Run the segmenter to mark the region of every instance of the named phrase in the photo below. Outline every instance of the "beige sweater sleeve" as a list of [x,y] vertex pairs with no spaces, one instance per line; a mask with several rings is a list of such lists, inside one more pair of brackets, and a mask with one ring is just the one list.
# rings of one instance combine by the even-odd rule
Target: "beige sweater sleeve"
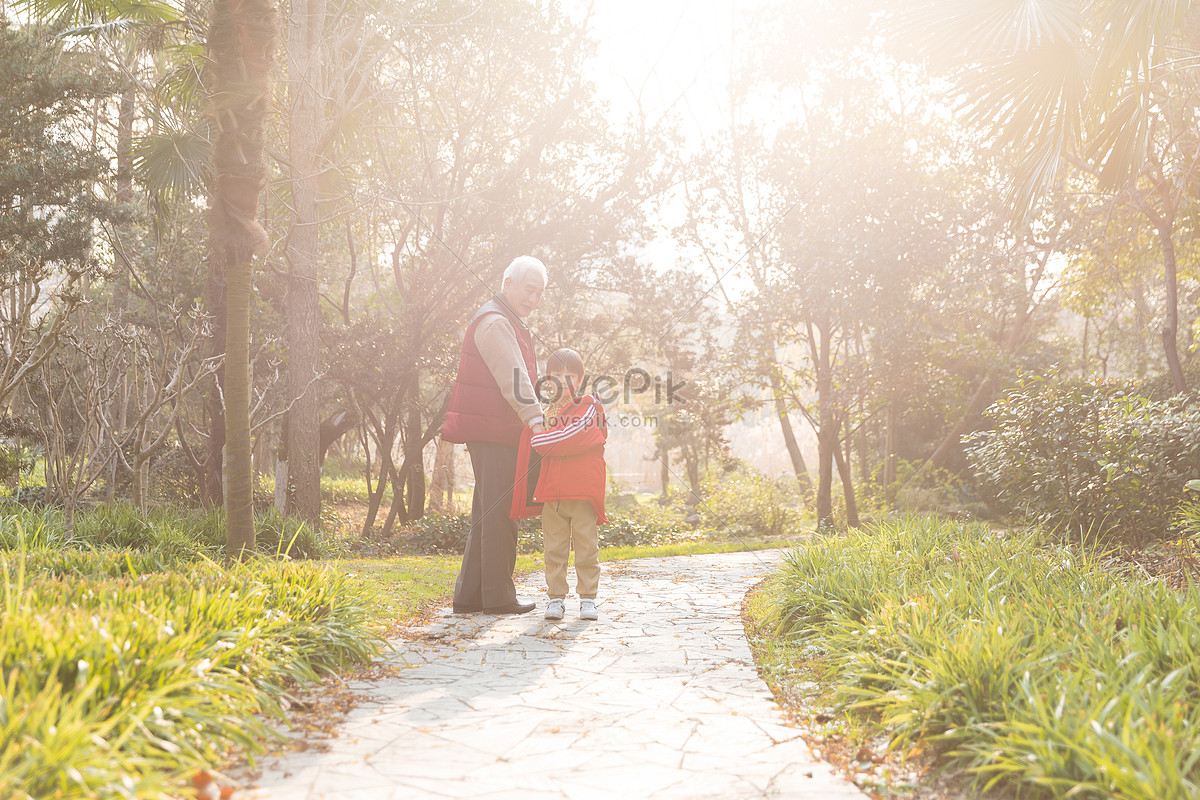
[[500,314],[489,314],[476,325],[474,339],[481,356],[499,387],[503,396],[525,424],[530,425],[537,421],[544,421],[543,410],[537,399],[533,385],[528,375],[512,324]]

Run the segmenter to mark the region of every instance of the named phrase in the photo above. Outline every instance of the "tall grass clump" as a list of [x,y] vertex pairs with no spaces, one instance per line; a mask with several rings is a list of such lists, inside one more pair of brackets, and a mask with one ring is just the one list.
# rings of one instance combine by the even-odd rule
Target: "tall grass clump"
[[[167,506],[140,510],[129,503],[102,503],[94,508],[76,511],[73,535],[67,537],[62,511],[51,506],[29,507],[11,503],[0,505],[0,551],[46,547],[53,548],[68,546],[97,550],[112,549],[151,553],[165,563],[205,558],[218,560],[224,558],[225,536],[225,519],[223,510],[195,511]],[[327,549],[321,537],[299,518],[285,516],[272,508],[256,512],[256,549],[265,556],[286,555],[294,559],[320,558],[326,554]]]
[[1127,574],[1096,552],[1041,544],[1033,533],[1005,535],[978,525],[915,518],[895,520],[792,551],[770,588],[778,634],[793,641],[831,676],[831,700],[847,710],[864,713],[888,734],[894,748],[934,747],[945,765],[975,774],[980,789],[1002,784],[1029,798],[1179,798],[1200,796],[1200,587],[1191,583],[1179,592],[1144,574]]
[[0,798],[114,798],[155,797],[180,790],[190,772],[219,764],[231,747],[255,753],[273,736],[265,720],[284,717],[282,700],[293,688],[341,666],[371,658],[380,644],[368,627],[367,600],[340,573],[312,564],[262,560],[226,569],[204,560],[163,572],[154,554],[111,551],[95,553],[44,550],[0,555],[5,583],[0,631]]

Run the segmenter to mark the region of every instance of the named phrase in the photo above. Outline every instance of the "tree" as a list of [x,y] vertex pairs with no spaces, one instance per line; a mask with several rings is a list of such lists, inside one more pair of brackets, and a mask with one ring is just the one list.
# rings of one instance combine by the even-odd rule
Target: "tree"
[[276,15],[268,0],[214,0],[208,41],[212,78],[213,117],[216,136],[213,153],[213,180],[210,199],[210,258],[213,274],[225,280],[227,339],[224,394],[226,442],[226,464],[227,556],[234,560],[254,550],[250,424],[250,320],[254,253],[265,244],[265,234],[257,219],[259,198],[267,174],[263,156],[265,119],[270,106],[270,76],[276,37]]
[[1178,352],[1177,223],[1182,206],[1193,198],[1198,166],[1194,154],[1196,81],[1194,67],[1177,58],[1176,47],[1192,53],[1200,42],[1200,7],[1190,1],[1110,3],[1094,0],[1054,0],[1039,4],[1037,14],[1028,14],[1026,5],[933,5],[918,17],[940,32],[932,47],[957,54],[962,86],[972,104],[972,119],[1020,156],[1009,195],[1014,214],[1027,219],[1040,198],[1059,184],[1064,163],[1094,174],[1100,189],[1123,194],[1144,214],[1162,249],[1166,298],[1161,338],[1166,364],[1178,393],[1187,388]]
[[322,63],[327,15],[326,0],[292,0],[287,18],[288,110],[288,151],[292,220],[287,239],[287,293],[286,298],[289,407],[284,426],[282,469],[277,470],[276,481],[284,485],[287,501],[283,511],[300,515],[313,529],[319,527],[321,502],[319,451],[319,398],[314,386],[320,372],[319,245],[321,223],[319,199],[321,174],[324,168],[320,140],[326,135],[323,91],[328,83]]
[[[379,463],[372,471],[393,487],[384,527],[422,515],[425,507],[424,450],[437,435],[465,324],[473,310],[500,286],[500,273],[513,257],[526,252],[543,256],[551,269],[550,288],[533,324],[540,334],[539,353],[558,337],[586,336],[585,350],[616,337],[618,323],[584,301],[587,291],[609,287],[616,272],[633,260],[625,248],[641,236],[646,213],[639,203],[656,191],[654,131],[614,127],[596,98],[582,67],[592,48],[584,20],[572,20],[558,5],[511,0],[479,6],[473,3],[418,3],[395,29],[389,57],[371,61],[373,72],[357,78],[380,86],[369,125],[357,138],[362,173],[339,167],[337,179],[344,194],[360,198],[358,221],[346,227],[347,235],[322,239],[330,283],[339,269],[341,302],[326,303],[327,372],[349,389]],[[584,313],[563,315],[566,326],[540,325],[558,302]],[[358,340],[362,325],[371,332],[362,348],[346,347]],[[362,363],[371,353],[387,353],[378,363]],[[375,484],[371,499],[382,498],[386,487]]]
[[95,150],[77,143],[83,139],[73,127],[87,103],[111,95],[117,84],[104,72],[88,75],[64,53],[60,42],[47,30],[36,26],[14,29],[0,17],[0,85],[6,87],[0,97],[0,165],[0,407],[7,407],[16,389],[52,355],[82,299],[81,284],[104,271],[93,253],[93,223],[116,220],[120,212],[96,194],[95,185],[107,175],[107,164]]

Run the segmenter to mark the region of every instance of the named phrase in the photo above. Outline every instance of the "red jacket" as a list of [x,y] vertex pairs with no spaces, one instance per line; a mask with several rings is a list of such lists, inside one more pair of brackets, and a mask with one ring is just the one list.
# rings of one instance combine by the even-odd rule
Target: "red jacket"
[[510,312],[502,302],[493,299],[481,307],[473,317],[467,329],[459,365],[441,432],[442,440],[459,444],[474,441],[487,441],[518,447],[524,425],[504,396],[479,352],[474,336],[476,327],[485,316],[495,313],[502,314],[512,323],[531,383],[536,383],[536,368],[531,335],[523,322]]
[[[530,498],[537,504],[567,499],[580,499],[589,501],[595,511],[598,525],[607,522],[604,506],[604,499],[607,486],[606,466],[603,455],[607,434],[606,418],[602,404],[594,394],[574,399],[555,417],[547,419],[548,430],[535,435],[527,428],[521,440],[518,455],[517,482],[514,488],[513,518],[536,516],[538,509],[527,502]],[[536,480],[534,492],[527,491],[529,480]],[[540,457],[540,468],[535,464],[536,457]]]

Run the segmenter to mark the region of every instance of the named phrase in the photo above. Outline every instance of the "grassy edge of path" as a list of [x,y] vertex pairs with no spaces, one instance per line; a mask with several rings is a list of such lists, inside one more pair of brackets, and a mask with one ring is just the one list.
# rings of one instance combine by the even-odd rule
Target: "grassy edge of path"
[[[777,573],[750,594],[744,604],[746,627],[760,671],[815,747],[877,797],[997,797],[1155,800],[1200,796],[1200,584],[1191,577],[1178,589],[1114,554],[1050,541],[1036,531],[994,531],[985,525],[920,517],[892,519],[862,530],[823,539],[789,553]],[[951,794],[943,776],[962,792]]]

